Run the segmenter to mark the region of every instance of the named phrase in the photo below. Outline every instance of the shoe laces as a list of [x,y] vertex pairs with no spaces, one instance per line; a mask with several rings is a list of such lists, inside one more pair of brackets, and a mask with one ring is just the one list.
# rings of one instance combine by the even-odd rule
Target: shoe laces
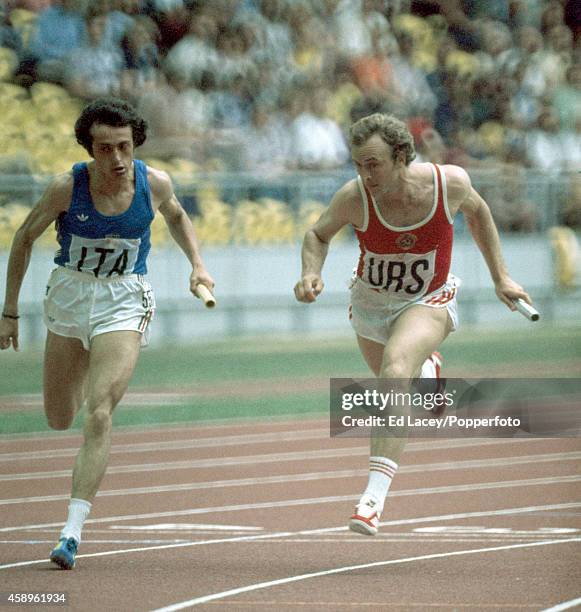
[[73,554],[77,552],[78,545],[76,540],[73,538],[68,538],[65,542],[64,547],[69,551],[73,553]]

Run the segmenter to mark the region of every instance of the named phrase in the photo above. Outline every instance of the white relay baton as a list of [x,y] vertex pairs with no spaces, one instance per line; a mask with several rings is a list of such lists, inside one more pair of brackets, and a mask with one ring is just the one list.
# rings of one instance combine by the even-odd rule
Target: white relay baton
[[518,300],[512,300],[518,312],[524,316],[531,321],[535,322],[540,319],[540,313],[532,306],[527,303],[523,299],[519,298]]

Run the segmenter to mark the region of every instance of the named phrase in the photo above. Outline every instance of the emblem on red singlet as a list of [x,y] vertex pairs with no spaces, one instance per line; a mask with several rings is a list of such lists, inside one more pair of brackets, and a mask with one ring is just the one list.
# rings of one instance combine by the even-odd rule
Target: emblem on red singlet
[[417,236],[411,233],[405,233],[398,237],[396,241],[396,245],[403,250],[408,250],[414,247],[417,239]]

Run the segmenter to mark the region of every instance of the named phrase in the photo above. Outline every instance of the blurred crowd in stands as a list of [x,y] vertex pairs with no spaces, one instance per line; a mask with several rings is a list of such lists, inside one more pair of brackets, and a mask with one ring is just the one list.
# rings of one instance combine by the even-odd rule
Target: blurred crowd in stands
[[[579,0],[16,0],[4,0],[1,16],[0,46],[10,50],[15,58],[9,81],[27,88],[40,81],[59,84],[75,97],[86,100],[113,93],[134,103],[150,124],[150,136],[139,156],[166,160],[185,159],[206,170],[211,159],[219,170],[239,170],[275,175],[293,170],[326,170],[345,167],[350,161],[345,135],[351,122],[373,111],[392,112],[407,121],[416,141],[418,160],[457,164],[495,173],[493,184],[505,185],[496,218],[507,214],[506,229],[528,229],[535,223],[533,208],[522,196],[525,169],[542,169],[544,176],[569,172],[570,194],[580,194],[581,142],[581,4]],[[569,222],[581,225],[581,203],[573,200]]]

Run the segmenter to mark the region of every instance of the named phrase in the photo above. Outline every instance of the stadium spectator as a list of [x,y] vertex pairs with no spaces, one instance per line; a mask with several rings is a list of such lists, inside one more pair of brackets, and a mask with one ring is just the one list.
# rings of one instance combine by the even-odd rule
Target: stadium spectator
[[548,31],[545,37],[545,47],[541,54],[539,61],[539,70],[543,73],[547,86],[547,93],[554,88],[566,82],[566,72],[573,62],[573,39],[572,34],[568,27],[564,25],[558,25]]
[[382,11],[384,3],[380,0],[361,0],[361,2],[345,2],[341,3],[331,26],[336,38],[339,52],[352,58],[360,56],[368,56],[373,54],[372,41],[376,38],[390,35],[391,27]]
[[33,80],[43,80],[62,83],[70,54],[81,47],[86,39],[86,25],[80,8],[80,0],[54,0],[51,6],[41,12],[38,16],[34,32],[24,53],[24,58],[19,71],[22,76],[27,75]]
[[278,112],[273,108],[261,103],[257,103],[252,108],[250,124],[242,128],[240,135],[242,149],[243,169],[253,172],[258,172],[266,178],[283,172],[286,168],[291,145],[289,135]]
[[479,30],[477,24],[469,18],[464,9],[461,0],[411,0],[410,5],[410,13],[421,17],[425,17],[435,14],[440,14],[445,18],[448,28],[448,33],[461,50],[474,51],[479,48]]
[[527,196],[527,184],[526,175],[523,168],[509,164],[500,164],[494,168],[495,181],[488,180],[481,188],[481,194],[489,203],[495,222],[500,230],[507,232],[518,232],[529,233],[537,229],[538,217],[536,206]]
[[543,49],[544,41],[541,33],[538,29],[531,26],[521,26],[515,33],[515,40],[516,44],[508,48],[501,52],[498,58],[498,63],[501,70],[504,74],[512,75],[518,67],[525,61],[530,61],[533,57],[538,56],[539,52]]
[[552,28],[564,25],[564,8],[562,4],[559,0],[550,0],[545,6],[542,12],[541,19],[541,30],[544,35],[547,35]]
[[146,3],[145,14],[150,17],[157,23],[160,33],[159,46],[161,55],[165,55],[189,33],[192,21],[195,17],[195,12],[189,9],[182,0],[148,0]]
[[7,9],[21,9],[32,12],[39,13],[49,8],[50,6],[56,3],[52,0],[9,0],[3,4],[5,4]]
[[412,58],[414,49],[414,41],[411,35],[402,31],[398,36],[399,54],[395,54],[391,61],[393,73],[393,80],[397,85],[400,96],[400,102],[408,116],[422,115],[431,118],[437,105],[437,100],[428,83],[425,72],[420,68],[415,66]]
[[479,62],[481,72],[488,75],[495,75],[500,73],[505,54],[512,46],[512,37],[510,29],[503,23],[496,21],[487,21],[481,24],[481,34],[480,38],[481,42],[480,50],[475,54]]
[[527,149],[528,159],[533,168],[540,169],[549,174],[554,174],[559,172],[563,167],[563,147],[562,136],[560,132],[559,118],[555,109],[550,106],[545,106],[541,111],[539,115],[536,127],[527,134]]
[[445,74],[443,83],[445,90],[445,96],[442,101],[438,104],[434,112],[434,127],[441,135],[444,140],[447,144],[451,143],[452,135],[461,129],[473,126],[473,118],[471,102],[471,98],[469,94],[467,96],[467,84],[466,80],[462,75],[455,71],[450,71]]
[[519,28],[525,26],[530,26],[536,29],[540,29],[543,8],[546,0],[511,0],[509,7],[509,15],[510,19],[509,24],[512,28]]
[[363,54],[352,58],[351,64],[354,80],[357,85],[364,95],[383,97],[393,105],[399,104],[401,97],[400,85],[396,81],[392,58],[397,52],[397,44],[383,37],[374,34],[370,54]]
[[355,79],[352,68],[348,62],[341,58],[336,61],[330,81],[330,95],[328,103],[328,116],[336,122],[345,134],[349,126],[350,122],[350,111],[353,105],[363,97],[363,93],[357,85]]
[[142,156],[163,159],[170,159],[175,157],[193,160],[202,159],[206,131],[213,126],[213,111],[210,101],[202,92],[190,86],[187,74],[167,67],[158,77],[155,87],[143,94],[138,101],[138,111],[148,123],[149,129],[148,139],[140,152]]
[[329,96],[328,90],[323,87],[317,87],[311,94],[303,96],[303,110],[294,120],[291,125],[292,153],[294,160],[299,168],[313,170],[320,170],[341,167],[349,160],[349,152],[343,134],[337,124],[327,116],[327,107]]
[[81,98],[90,99],[102,96],[119,94],[121,81],[120,80],[123,63],[121,49],[109,46],[105,38],[107,19],[106,14],[97,13],[88,15],[86,22],[86,26],[88,38],[87,43],[79,47],[67,58],[64,77],[66,85],[70,92]]
[[581,114],[581,64],[573,64],[566,70],[566,79],[565,83],[558,86],[553,93],[553,104],[559,115],[561,127],[566,130],[575,130]]
[[317,18],[311,16],[305,21],[300,20],[296,17],[297,21],[296,26],[293,30],[294,34],[293,40],[294,46],[294,51],[292,55],[293,63],[299,73],[303,73],[308,76],[322,75],[327,67],[326,63],[328,59],[328,50],[331,45],[328,32],[325,25]]
[[576,120],[574,126],[569,130],[564,130],[561,135],[563,146],[562,157],[563,155],[563,166],[564,170],[578,174],[581,167],[581,107],[578,106]]
[[448,93],[445,84],[449,70],[447,63],[450,55],[457,48],[453,39],[446,35],[441,38],[437,47],[436,56],[436,67],[426,75],[426,80],[436,98],[437,105],[442,104],[448,101]]
[[576,230],[581,230],[581,176],[577,171],[571,175],[567,190],[566,197],[561,214],[562,224]]
[[106,16],[106,20],[105,31],[103,36],[104,46],[109,47],[119,47],[123,38],[133,23],[133,17],[121,10],[118,2],[112,0],[96,0],[91,3],[86,12],[86,17],[90,14],[101,14]]
[[206,12],[200,12],[192,17],[188,34],[170,49],[166,57],[166,66],[174,73],[179,72],[186,75],[189,82],[197,81],[205,70],[217,74],[219,70],[219,55],[216,49],[216,44],[218,29],[215,19]]
[[289,59],[293,49],[292,40],[292,34],[289,25],[285,22],[286,14],[286,7],[283,0],[260,0],[260,13],[257,17],[257,26],[259,34],[259,43],[265,58],[277,66],[285,65],[289,63]]
[[160,66],[160,59],[156,42],[159,33],[157,26],[150,18],[143,16],[137,16],[133,22],[131,27],[121,41],[121,48],[124,58],[124,69],[122,77],[122,90],[129,96],[133,97],[141,95],[145,90],[153,86]]
[[13,26],[11,22],[9,13],[4,6],[0,6],[0,47],[4,47],[12,50],[18,54],[22,51],[23,44],[22,38],[20,34]]
[[508,0],[486,0],[486,3],[479,0],[462,0],[462,8],[471,20],[478,20],[487,19],[504,23],[508,25],[510,18],[510,9]]
[[219,69],[216,73],[217,83],[222,84],[229,83],[238,76],[245,78],[254,70],[252,59],[248,55],[250,41],[242,35],[244,29],[240,26],[231,26],[219,30],[216,42],[217,58]]
[[221,85],[214,91],[209,94],[214,106],[214,127],[221,130],[230,130],[244,127],[248,125],[250,121],[250,111],[252,103],[252,93],[249,88],[249,84],[242,73],[235,73],[227,80],[223,80]]
[[571,30],[573,34],[577,49],[581,43],[581,5],[578,0],[565,0],[564,9],[564,22]]

